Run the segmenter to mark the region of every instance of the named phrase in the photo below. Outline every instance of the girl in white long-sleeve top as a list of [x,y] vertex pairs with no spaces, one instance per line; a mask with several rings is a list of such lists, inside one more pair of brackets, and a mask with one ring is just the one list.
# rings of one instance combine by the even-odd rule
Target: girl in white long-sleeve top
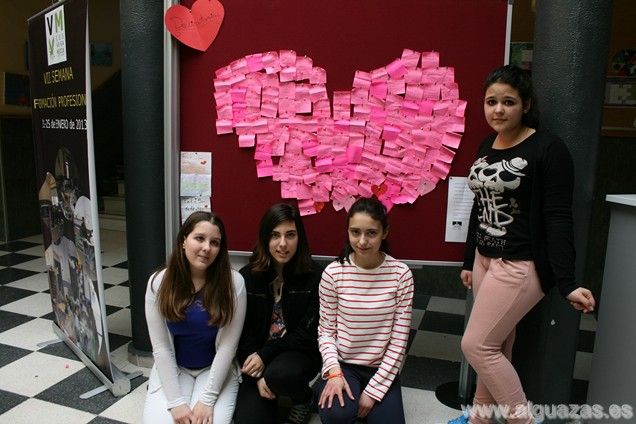
[[370,424],[405,424],[399,372],[405,356],[410,328],[414,286],[412,274],[408,266],[389,255],[386,239],[389,229],[386,207],[376,198],[360,198],[352,205],[347,218],[348,241],[339,258],[326,267],[320,283],[320,317],[318,329],[319,347],[323,360],[319,414],[323,424],[347,424],[355,422],[356,417]]
[[239,273],[231,269],[224,226],[219,217],[207,212],[194,212],[185,222],[178,233],[175,247],[166,268],[152,275],[149,280],[145,300],[146,317],[155,363],[150,374],[144,410],[143,423],[209,424],[227,424],[231,422],[238,388],[240,372],[234,359],[245,316],[246,298],[243,278]]

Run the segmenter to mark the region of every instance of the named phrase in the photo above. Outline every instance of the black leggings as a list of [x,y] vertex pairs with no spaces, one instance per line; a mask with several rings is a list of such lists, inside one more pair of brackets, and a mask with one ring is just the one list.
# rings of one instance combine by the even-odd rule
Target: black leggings
[[278,409],[278,396],[289,396],[294,403],[304,403],[310,401],[313,395],[308,383],[317,375],[320,366],[307,355],[296,351],[288,351],[282,353],[273,359],[266,367],[263,373],[263,377],[268,387],[277,397],[273,400],[266,399],[260,396],[256,383],[257,379],[243,374],[237,397],[234,419],[234,424],[276,424]]

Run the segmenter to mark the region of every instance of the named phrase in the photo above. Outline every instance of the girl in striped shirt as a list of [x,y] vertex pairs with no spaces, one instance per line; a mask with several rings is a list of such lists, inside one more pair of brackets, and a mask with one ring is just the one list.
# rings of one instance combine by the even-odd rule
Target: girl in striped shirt
[[408,267],[387,254],[387,237],[389,228],[386,209],[377,198],[360,198],[351,207],[347,218],[348,242],[337,260],[326,267],[320,285],[320,316],[318,332],[320,349],[323,360],[321,390],[319,402],[322,423],[350,423],[356,418],[365,418],[369,424],[380,423],[405,423],[399,374],[406,350],[411,322],[412,299],[414,290],[412,273]]

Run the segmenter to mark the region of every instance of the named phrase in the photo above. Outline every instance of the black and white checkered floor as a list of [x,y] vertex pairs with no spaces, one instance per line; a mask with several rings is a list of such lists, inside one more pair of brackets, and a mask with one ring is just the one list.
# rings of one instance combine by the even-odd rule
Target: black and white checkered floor
[[[124,397],[116,398],[107,391],[86,400],[79,399],[79,395],[99,386],[100,382],[62,342],[39,348],[38,343],[56,339],[51,326],[52,315],[48,282],[43,255],[42,237],[38,235],[0,245],[0,423],[65,423],[140,423],[149,369],[135,367],[127,361],[127,345],[131,339],[130,310],[125,233],[111,230],[101,230],[103,276],[112,362],[125,373],[141,369],[145,375],[132,380],[132,391]],[[464,301],[423,295],[416,286],[410,348],[402,372],[402,380],[407,422],[427,424],[444,423],[459,413],[441,403],[435,398],[435,390],[440,384],[458,380],[461,357],[460,345],[464,316]],[[575,365],[575,390],[579,403],[584,403],[586,386],[590,368],[596,323],[592,316],[583,316]],[[320,423],[314,413],[310,423]]]

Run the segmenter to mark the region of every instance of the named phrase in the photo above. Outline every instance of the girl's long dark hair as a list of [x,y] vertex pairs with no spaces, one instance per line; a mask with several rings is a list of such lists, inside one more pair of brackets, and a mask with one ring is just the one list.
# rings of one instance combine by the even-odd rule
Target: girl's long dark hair
[[250,258],[250,265],[252,273],[258,273],[267,271],[271,265],[273,259],[269,251],[269,244],[274,228],[283,222],[290,221],[294,222],[296,228],[298,239],[298,243],[296,252],[294,256],[284,267],[291,269],[294,274],[302,274],[310,272],[312,268],[312,260],[307,238],[303,223],[301,219],[300,213],[296,207],[286,203],[279,203],[270,207],[261,219],[259,227],[259,237],[256,245]]
[[206,270],[205,283],[202,289],[202,303],[211,316],[210,324],[221,327],[227,324],[232,319],[235,308],[235,297],[231,267],[229,259],[227,239],[225,229],[221,220],[212,213],[200,211],[190,215],[179,230],[175,243],[174,249],[169,259],[161,285],[158,291],[158,305],[161,313],[168,321],[182,321],[185,316],[185,310],[192,299],[194,287],[192,280],[189,262],[185,254],[183,246],[185,240],[199,222],[206,221],[217,227],[221,235],[220,250],[214,261]]
[[[383,232],[387,231],[389,227],[386,208],[375,196],[370,198],[360,198],[354,202],[348,213],[346,224],[347,237],[345,245],[337,259],[339,263],[344,264],[345,260],[349,262],[349,257],[353,250],[349,242],[348,235],[348,231],[350,219],[357,213],[362,213],[366,214],[376,221],[380,222]],[[381,241],[380,250],[389,255],[389,246],[386,238]]]
[[501,83],[509,85],[518,92],[523,104],[524,108],[529,104],[530,106],[527,112],[522,115],[522,124],[528,127],[536,129],[539,127],[539,112],[536,99],[534,93],[532,81],[529,71],[523,70],[515,65],[505,65],[494,70],[488,75],[484,83],[483,89],[484,93],[493,83]]

